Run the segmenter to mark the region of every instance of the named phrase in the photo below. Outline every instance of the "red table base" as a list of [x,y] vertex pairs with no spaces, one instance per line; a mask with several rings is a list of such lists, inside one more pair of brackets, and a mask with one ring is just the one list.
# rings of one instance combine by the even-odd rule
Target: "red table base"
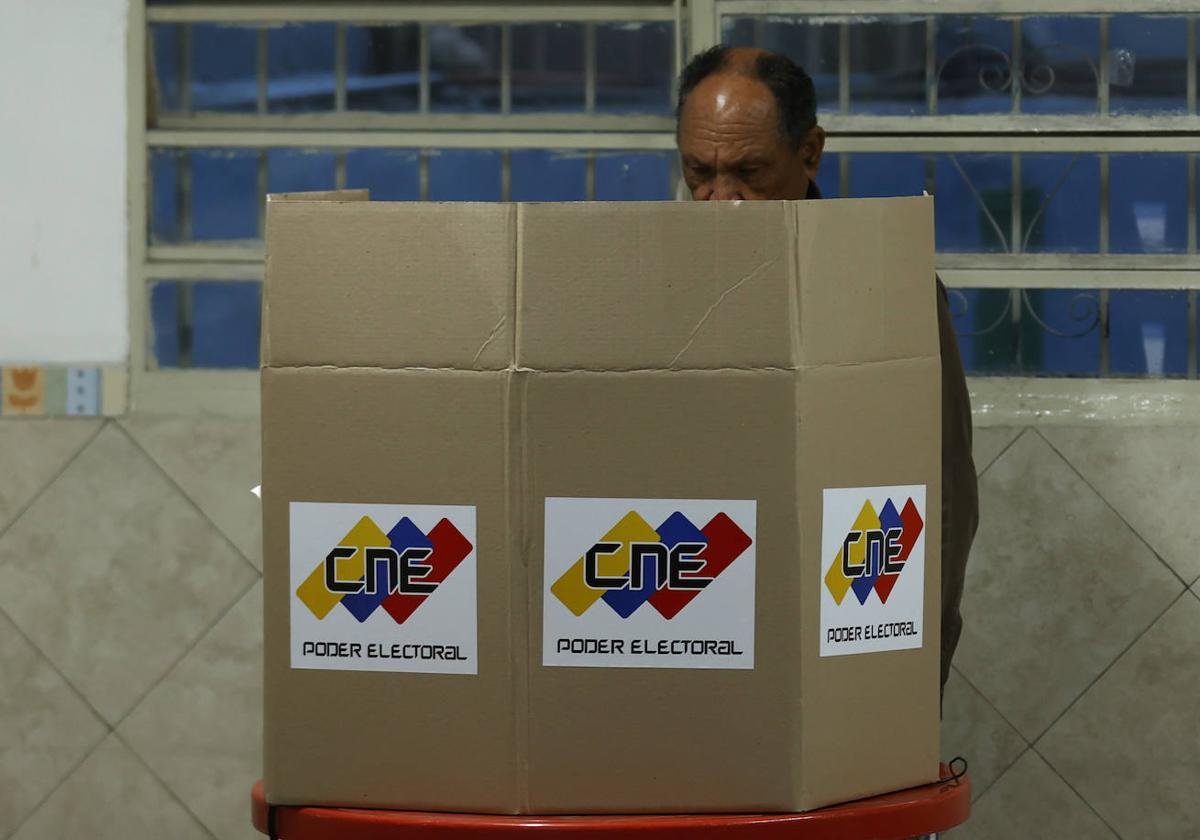
[[[293,806],[274,808],[275,835],[286,840],[512,840],[519,838],[552,840],[588,837],[595,839],[633,836],[643,840],[695,840],[700,837],[727,840],[898,840],[946,830],[965,822],[969,814],[971,786],[966,777],[800,814],[540,817],[536,816],[500,816]],[[252,823],[260,833],[268,833],[269,811],[260,781],[254,786],[252,796]],[[950,776],[944,766],[942,776]]]

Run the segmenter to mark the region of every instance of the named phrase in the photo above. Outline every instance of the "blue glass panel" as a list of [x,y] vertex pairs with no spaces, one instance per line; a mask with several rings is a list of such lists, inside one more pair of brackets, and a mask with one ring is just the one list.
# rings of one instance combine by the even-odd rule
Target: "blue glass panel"
[[501,27],[497,25],[476,25],[468,26],[437,25],[429,27],[431,110],[442,112],[484,112],[497,113],[500,108]]
[[257,152],[244,150],[201,150],[191,152],[192,184],[192,239],[196,241],[250,239],[259,237],[258,220]]
[[673,153],[659,152],[635,153],[615,153],[597,152],[595,198],[599,200],[667,200],[673,198],[670,185]]
[[419,107],[419,28],[415,23],[395,26],[347,26],[345,31],[347,71],[347,107],[351,110],[363,110],[389,112],[413,112]]
[[199,368],[258,368],[260,356],[261,289],[259,282],[200,282],[191,284],[192,303],[191,312],[192,317],[191,334],[192,343],[191,366]]
[[366,148],[349,151],[346,155],[346,188],[369,188],[372,200],[399,201],[419,200],[419,156],[415,151]]
[[583,110],[585,101],[584,56],[584,26],[576,23],[538,23],[512,26],[512,109],[514,113],[539,112],[577,112]]
[[937,247],[942,252],[1006,252],[1010,250],[1012,204],[1012,163],[1009,155],[960,154],[937,156],[935,166],[935,203]]
[[299,149],[272,149],[267,152],[268,193],[297,192],[331,190],[335,188],[335,157],[333,153]]
[[499,152],[488,150],[443,150],[429,153],[429,199],[435,201],[500,201],[502,196],[501,173],[501,156]]
[[335,81],[334,74],[336,25],[331,23],[313,23],[276,27],[268,30],[268,109],[272,112],[304,112],[332,110],[335,104]]
[[1013,40],[1013,30],[1011,21],[994,17],[963,15],[936,16],[937,82],[937,113],[942,114],[1008,113],[1012,106],[1012,83],[1011,60]]
[[830,198],[841,198],[840,181],[840,154],[827,152],[822,156],[816,179],[817,185],[823,197]]
[[1099,58],[1099,19],[1095,17],[1048,16],[1024,18],[1021,23],[1023,59],[1021,109],[1027,113],[1094,113],[1098,112]]
[[257,61],[256,56],[257,28],[198,23],[191,26],[192,40],[192,61],[191,106],[193,111],[217,111],[254,112],[257,106]]
[[601,24],[596,27],[597,56],[596,109],[600,112],[666,114],[673,112],[672,92],[674,80],[672,70],[674,47],[672,33],[674,25],[664,22]]
[[925,21],[923,17],[894,15],[872,21],[853,24],[850,28],[850,91],[849,108],[852,113],[893,114],[907,115],[928,113],[925,86]]
[[152,283],[150,291],[151,355],[158,367],[178,367],[180,358],[180,287],[177,281]]
[[1011,295],[1009,291],[997,289],[949,289],[948,293],[951,313],[965,369],[970,375],[1010,375],[1018,372],[1017,360],[1018,340],[1011,313]]
[[1096,375],[1099,369],[1101,336],[1098,292],[1091,290],[1035,289],[1025,291],[1021,323],[1020,358],[1022,372],[1033,375],[1073,376]]
[[182,29],[179,24],[152,24],[150,28],[151,45],[158,107],[163,113],[178,112],[181,107],[179,76],[179,46]]
[[921,195],[925,189],[926,156],[917,154],[853,154],[849,156],[849,198],[906,196]]
[[1022,250],[1026,252],[1075,252],[1096,253],[1099,249],[1100,201],[1099,157],[1091,154],[1028,154],[1021,157],[1023,193],[1024,200],[1022,218],[1024,230]]
[[1110,160],[1110,250],[1115,253],[1168,253],[1185,251],[1187,244],[1187,160],[1183,155],[1149,154],[1145,155],[1111,155]]
[[1120,14],[1110,18],[1110,109],[1112,113],[1128,113],[1187,112],[1187,18]]
[[583,152],[562,152],[542,150],[514,150],[511,154],[511,192],[513,201],[581,201],[586,199],[586,158]]
[[149,218],[150,232],[150,241],[156,243],[175,243],[180,242],[178,178],[181,154],[178,149],[170,148],[151,149],[149,162],[151,187]]
[[1110,370],[1112,374],[1164,376],[1181,376],[1187,373],[1188,317],[1188,296],[1186,292],[1168,291],[1112,291],[1109,298]]

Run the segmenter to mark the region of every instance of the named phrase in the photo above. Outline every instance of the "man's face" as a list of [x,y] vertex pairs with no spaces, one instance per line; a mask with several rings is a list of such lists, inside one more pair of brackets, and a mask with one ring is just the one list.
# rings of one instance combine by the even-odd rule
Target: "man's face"
[[806,199],[810,180],[816,177],[824,144],[824,131],[815,126],[797,151],[791,150],[781,134],[775,97],[761,81],[737,72],[719,72],[704,79],[687,97],[679,122],[678,145],[685,180],[694,200]]

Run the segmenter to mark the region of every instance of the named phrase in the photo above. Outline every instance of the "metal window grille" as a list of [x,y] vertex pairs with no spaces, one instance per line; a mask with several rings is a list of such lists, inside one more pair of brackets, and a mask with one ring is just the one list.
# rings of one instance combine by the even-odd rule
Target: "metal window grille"
[[[196,236],[198,219],[191,218],[196,164],[224,154],[236,159],[260,207],[275,155],[315,154],[330,162],[330,186],[342,187],[362,150],[391,150],[408,156],[414,198],[432,197],[442,153],[492,153],[499,170],[494,198],[513,197],[514,155],[552,149],[581,170],[583,198],[599,197],[613,154],[673,152],[669,84],[655,106],[634,114],[606,111],[602,68],[613,64],[611,32],[646,25],[666,28],[670,78],[689,55],[718,42],[758,44],[795,53],[819,79],[822,123],[830,133],[823,176],[831,192],[854,196],[880,167],[907,171],[906,182],[971,209],[977,229],[940,229],[939,270],[961,315],[976,306],[975,322],[960,321],[960,330],[1019,347],[997,378],[972,380],[977,411],[1000,420],[1046,415],[1071,419],[1157,407],[1166,418],[1194,397],[1192,383],[1149,379],[1117,384],[1107,376],[1196,378],[1198,270],[1195,154],[1200,152],[1196,91],[1196,4],[1165,0],[1132,3],[1107,0],[975,0],[631,0],[607,3],[526,3],[258,4],[135,2],[131,56],[131,195],[142,196],[132,212],[133,401],[138,406],[252,407],[258,398],[254,372],[188,369],[197,291],[214,282],[232,287],[261,280],[261,215],[243,220],[236,237]],[[538,61],[521,27],[552,23],[577,28],[582,53],[569,107],[524,108],[523,61]],[[331,34],[328,72],[315,107],[277,107],[272,44],[289,26],[325,26]],[[489,107],[469,112],[443,107],[437,54],[447,27],[477,30],[490,39]],[[365,29],[401,30],[411,39],[408,63],[388,74],[413,84],[401,107],[386,111],[359,107],[371,84],[350,69],[354,45]],[[1171,323],[1169,368],[1132,371],[1115,364],[1130,294],[1159,293]],[[202,83],[201,48],[215,26],[236,29],[247,79],[235,102],[214,100]],[[1055,378],[1021,355],[1030,347],[1073,341],[1087,344],[1086,381]],[[1164,29],[1180,46],[1154,65],[1123,44],[1134,16]],[[169,367],[159,364],[149,312],[152,302],[177,312],[177,353]],[[1144,207],[1128,218],[1147,173],[1171,184],[1169,220]],[[1147,108],[1135,95],[1147,71],[1169,74],[1171,95]],[[1054,246],[1041,241],[1050,219],[1087,218],[1076,239]],[[152,237],[152,207],[172,200],[174,237]],[[157,38],[173,38],[171,68],[153,67]],[[170,195],[158,189],[151,168],[159,160],[173,168]],[[1086,31],[1084,38],[1055,37],[1065,22]],[[1063,198],[1089,194],[1087,206],[1063,208]],[[680,195],[679,176],[672,166],[668,191]],[[963,61],[977,77],[964,88]],[[974,44],[973,31],[966,21],[987,30]],[[1122,398],[1095,399],[1102,388]],[[963,232],[975,244],[953,245]],[[1051,102],[1064,89],[1071,102]]]

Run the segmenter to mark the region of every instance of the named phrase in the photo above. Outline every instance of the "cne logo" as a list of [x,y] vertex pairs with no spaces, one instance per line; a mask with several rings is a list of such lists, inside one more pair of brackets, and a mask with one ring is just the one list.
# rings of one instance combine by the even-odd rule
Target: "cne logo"
[[439,587],[473,550],[471,542],[448,518],[442,518],[426,534],[406,516],[385,533],[370,516],[363,516],[353,528],[328,552],[296,590],[297,597],[318,620],[324,620],[339,604],[362,624],[381,607],[398,624],[403,624]]
[[622,619],[627,619],[647,602],[666,620],[672,619],[752,545],[752,538],[724,512],[718,513],[699,528],[678,509],[655,528],[635,511],[629,511],[562,574],[550,588],[555,597],[574,615],[581,616],[601,600]]
[[889,497],[877,513],[869,498],[864,504],[844,538],[824,577],[824,583],[837,605],[841,606],[848,592],[852,592],[862,606],[874,591],[882,604],[886,604],[925,526],[914,498],[909,497],[900,511]]

